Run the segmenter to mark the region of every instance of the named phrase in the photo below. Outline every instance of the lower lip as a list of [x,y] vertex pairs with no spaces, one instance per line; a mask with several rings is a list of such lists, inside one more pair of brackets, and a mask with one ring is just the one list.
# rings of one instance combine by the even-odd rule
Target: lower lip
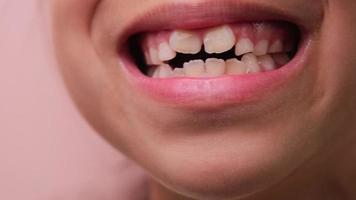
[[[170,105],[178,108],[197,109],[211,109],[232,106],[242,106],[248,104],[261,102],[269,96],[282,91],[284,87],[289,82],[295,80],[298,75],[302,71],[304,62],[310,45],[310,40],[304,39],[297,53],[291,62],[279,69],[269,72],[236,76],[224,76],[213,78],[177,78],[155,79],[145,76],[138,68],[128,54],[120,54],[120,61],[131,85],[134,91],[157,102]],[[288,92],[288,88],[283,91]]]

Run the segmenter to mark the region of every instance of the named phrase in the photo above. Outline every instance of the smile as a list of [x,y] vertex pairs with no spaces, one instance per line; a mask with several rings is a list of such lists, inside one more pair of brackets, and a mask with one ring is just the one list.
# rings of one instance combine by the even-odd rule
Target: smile
[[304,63],[308,56],[313,24],[313,20],[308,21],[296,14],[287,13],[277,7],[255,4],[246,4],[233,1],[204,2],[199,3],[166,5],[150,10],[146,15],[141,16],[124,31],[119,37],[128,41],[119,45],[118,52],[122,66],[131,84],[144,95],[157,101],[180,107],[187,107],[196,109],[217,108],[227,106],[236,106],[261,101],[274,93],[279,92],[290,82],[297,79],[305,67]]

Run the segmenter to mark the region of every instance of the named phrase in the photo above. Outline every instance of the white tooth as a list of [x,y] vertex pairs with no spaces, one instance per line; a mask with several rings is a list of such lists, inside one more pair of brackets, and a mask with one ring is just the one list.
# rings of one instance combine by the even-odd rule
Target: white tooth
[[158,54],[158,50],[155,48],[151,47],[149,50],[150,60],[149,58],[150,63],[147,64],[154,65],[158,65],[162,63],[159,58]]
[[175,51],[180,53],[189,54],[195,54],[200,52],[202,47],[203,43],[199,35],[191,32],[185,31],[174,31],[171,36],[169,42],[171,48]]
[[206,60],[205,64],[206,74],[209,76],[221,76],[225,74],[225,61],[222,59],[210,58]]
[[201,77],[205,72],[205,64],[203,60],[193,60],[188,63],[184,63],[184,67],[183,68],[185,73],[187,77]]
[[234,58],[226,61],[226,74],[231,75],[236,75],[245,74],[247,71],[247,65],[244,63],[235,58]]
[[279,53],[283,51],[283,44],[281,40],[276,40],[270,47],[269,51],[267,52],[270,53]]
[[266,55],[268,50],[269,43],[268,40],[262,40],[257,43],[253,52],[253,54],[257,56]]
[[158,66],[155,70],[153,74],[153,77],[156,78],[167,78],[172,76],[172,72],[173,72],[172,68],[168,65],[167,64],[163,64],[163,65]]
[[276,69],[276,64],[272,57],[269,55],[266,55],[258,57],[258,61],[259,65],[263,68],[264,71],[272,71]]
[[210,54],[215,53],[222,53],[227,51],[234,47],[236,43],[236,39],[234,34],[232,30],[229,26],[225,25],[219,27],[208,30],[204,38],[204,44],[205,52]]
[[279,53],[281,54],[276,54],[272,55],[272,56],[274,60],[277,65],[282,66],[290,62],[291,59],[289,57],[286,53]]
[[247,66],[247,73],[257,73],[262,71],[261,67],[259,66],[258,61],[255,55],[250,53],[251,54],[245,54],[242,58],[242,62],[244,62]]
[[167,42],[163,42],[159,45],[159,49],[158,56],[161,62],[162,61],[168,61],[176,57],[176,52],[173,50],[171,48]]
[[235,54],[236,56],[240,56],[244,54],[253,52],[254,50],[254,45],[252,41],[250,39],[246,38],[242,38],[236,43]]
[[175,68],[173,71],[173,77],[184,77],[185,75],[185,73],[183,68]]

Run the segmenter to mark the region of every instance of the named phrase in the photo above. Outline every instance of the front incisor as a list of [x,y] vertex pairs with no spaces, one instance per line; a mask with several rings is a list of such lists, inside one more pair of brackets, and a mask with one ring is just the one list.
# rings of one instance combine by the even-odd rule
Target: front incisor
[[195,54],[200,52],[202,47],[203,43],[201,39],[198,34],[192,32],[186,31],[174,31],[170,37],[169,42],[171,48],[175,51],[180,53],[189,54]]
[[234,34],[232,30],[228,25],[224,25],[219,27],[208,30],[206,34],[205,33],[204,42],[205,52],[210,54],[215,53],[222,53],[228,51],[234,47],[236,42],[236,39]]

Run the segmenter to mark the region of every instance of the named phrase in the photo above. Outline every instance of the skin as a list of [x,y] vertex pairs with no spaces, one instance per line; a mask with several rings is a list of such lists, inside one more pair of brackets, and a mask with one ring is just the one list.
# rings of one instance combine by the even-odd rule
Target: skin
[[[167,1],[161,0],[100,0],[53,0],[51,3],[55,49],[62,72],[72,96],[83,115],[99,133],[121,151],[147,170],[151,176],[150,200],[203,199],[244,199],[248,200],[289,199],[355,199],[356,173],[355,169],[356,147],[356,91],[356,58],[353,54],[356,50],[356,26],[352,26],[356,20],[356,3],[352,0],[342,0],[316,1],[322,4],[324,16],[320,27],[316,27],[312,40],[313,49],[305,65],[305,70],[295,81],[286,86],[290,92],[278,94],[250,109],[250,114],[237,114],[238,109],[232,106],[213,112],[191,112],[160,103],[143,95],[132,89],[117,60],[116,43],[115,32],[119,31],[136,16],[141,14],[151,7]],[[309,5],[310,0],[268,0],[264,3],[279,5],[286,7]]]

